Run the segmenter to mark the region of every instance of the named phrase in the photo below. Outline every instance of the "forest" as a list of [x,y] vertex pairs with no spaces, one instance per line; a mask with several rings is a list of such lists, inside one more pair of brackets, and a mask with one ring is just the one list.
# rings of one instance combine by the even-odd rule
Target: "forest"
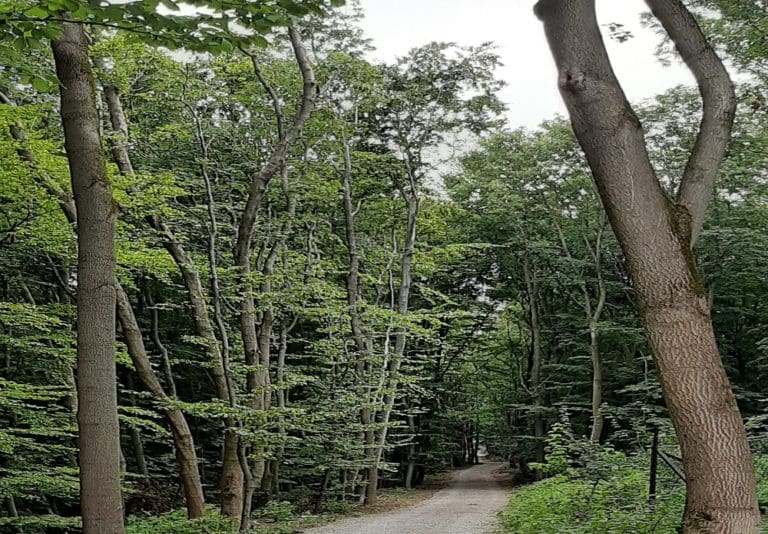
[[[628,102],[606,52],[605,41],[633,39],[621,26],[597,24],[595,0],[539,0],[534,10],[552,51],[553,79],[569,111],[532,128],[513,127],[502,98],[501,60],[494,43],[426,42],[393,62],[373,61],[358,0],[325,0],[0,0],[0,533],[67,534],[397,532],[375,528],[376,516],[421,491],[490,461],[510,480],[490,530],[413,526],[411,532],[756,534],[768,507],[768,6],[763,0],[648,0],[644,23],[658,35],[658,63],[682,62],[696,80],[641,102]],[[367,526],[346,530],[319,530],[356,514]]]

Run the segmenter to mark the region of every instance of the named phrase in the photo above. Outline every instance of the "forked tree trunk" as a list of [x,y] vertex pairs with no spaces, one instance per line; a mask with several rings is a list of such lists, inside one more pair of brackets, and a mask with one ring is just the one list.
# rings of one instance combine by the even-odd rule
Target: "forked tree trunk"
[[[371,409],[364,400],[369,394],[366,379],[369,375],[370,359],[373,349],[370,337],[365,335],[359,306],[360,290],[360,264],[355,219],[360,206],[355,207],[352,180],[352,165],[349,140],[344,139],[342,152],[344,164],[341,174],[341,178],[348,263],[346,279],[346,293],[351,332],[357,350],[355,365],[358,395],[363,405],[360,410],[360,422],[363,428],[360,434],[360,439],[364,446],[363,453],[365,460],[372,463],[374,453],[373,446],[375,439],[374,429],[370,428],[371,422]],[[357,478],[356,473],[352,478],[353,488]]]
[[[262,75],[255,60],[252,56],[255,73],[268,93],[274,106],[278,132],[278,142],[264,166],[252,177],[246,202],[239,221],[234,248],[234,265],[238,271],[241,296],[240,309],[240,326],[245,362],[249,368],[246,378],[246,389],[248,393],[265,392],[254,395],[253,408],[259,410],[267,409],[269,377],[269,337],[272,329],[271,325],[262,325],[260,337],[257,325],[258,317],[254,294],[256,290],[251,279],[251,257],[254,228],[260,207],[268,186],[275,174],[283,168],[289,151],[299,136],[314,107],[317,94],[317,86],[312,68],[303,45],[299,28],[294,26],[288,29],[295,58],[300,69],[303,82],[303,89],[297,113],[290,127],[284,131],[283,115],[279,100]],[[245,502],[242,509],[240,531],[247,531],[250,516],[250,500],[248,495],[252,495],[256,487],[260,485],[264,470],[264,461],[257,458],[254,473],[245,474],[244,482]],[[242,444],[239,449],[239,463],[248,462]],[[263,456],[263,452],[258,452],[257,456]]]
[[[272,284],[276,264],[280,254],[286,249],[287,242],[293,233],[293,225],[296,214],[297,199],[295,194],[290,188],[287,169],[284,165],[281,170],[281,185],[287,204],[286,218],[281,228],[280,235],[272,246],[263,265],[262,274],[264,281],[260,289],[262,294],[269,294],[273,291]],[[259,335],[260,366],[268,370],[272,366],[271,346],[275,322],[275,316],[272,308],[269,304],[262,313]],[[275,486],[278,482],[277,475],[278,468],[274,461],[257,460],[256,465],[257,469],[261,474],[261,491],[268,495],[272,494]],[[267,388],[262,394],[263,398],[262,404],[264,410],[269,410],[272,405],[272,395],[271,388]],[[280,352],[278,356],[282,355],[282,367],[279,371],[282,377],[284,373],[284,353]],[[284,342],[287,346],[287,339],[281,339],[281,351]],[[267,375],[265,383],[270,384],[270,379]],[[277,366],[281,366],[280,361]]]
[[[593,307],[592,297],[584,280],[579,281],[580,290],[582,294],[586,325],[589,333],[589,342],[590,358],[592,366],[592,393],[591,397],[592,415],[592,425],[590,433],[590,442],[599,443],[604,424],[604,417],[602,412],[603,369],[600,348],[600,337],[599,324],[605,304],[606,292],[602,272],[602,248],[603,236],[607,222],[603,217],[598,228],[594,248],[585,237],[585,243],[593,259],[595,272],[597,300]],[[560,226],[555,219],[562,250],[566,257],[573,260],[570,249]]]
[[120,487],[120,450],[117,405],[115,357],[115,263],[114,240],[117,211],[112,199],[100,137],[93,75],[89,60],[87,39],[82,26],[64,23],[60,37],[51,43],[60,87],[62,123],[77,215],[78,261],[77,316],[77,366],[80,479],[80,497],[83,531],[87,534],[111,534],[124,532],[122,503]]
[[698,274],[692,246],[700,230],[713,184],[729,138],[736,101],[728,75],[691,15],[679,0],[647,0],[696,78],[705,104],[701,129],[683,177],[676,201],[670,201],[662,189],[649,160],[642,129],[613,72],[596,19],[594,0],[542,0],[535,7],[542,21],[559,71],[560,90],[569,111],[574,131],[586,155],[611,225],[627,260],[647,338],[654,355],[664,397],[681,446],[687,486],[683,533],[749,534],[757,532],[760,516],[757,506],[755,478],[744,426],[717,348],[705,291]]

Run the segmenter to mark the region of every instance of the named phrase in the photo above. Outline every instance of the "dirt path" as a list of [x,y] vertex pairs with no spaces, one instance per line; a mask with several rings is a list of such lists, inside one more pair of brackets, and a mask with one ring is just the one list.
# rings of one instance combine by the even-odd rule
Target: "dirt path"
[[449,486],[437,492],[433,497],[418,505],[385,513],[346,519],[321,527],[304,530],[308,534],[479,534],[492,532],[497,523],[496,514],[505,506],[510,491],[496,482],[493,475],[503,464],[498,463],[486,463],[456,472],[452,476]]

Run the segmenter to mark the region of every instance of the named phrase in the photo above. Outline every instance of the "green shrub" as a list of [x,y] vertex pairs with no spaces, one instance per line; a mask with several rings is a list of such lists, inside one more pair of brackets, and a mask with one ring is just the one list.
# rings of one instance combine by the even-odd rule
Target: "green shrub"
[[522,488],[513,494],[507,508],[502,514],[502,522],[506,532],[517,534],[555,534],[568,533],[581,534],[592,533],[675,534],[684,506],[684,486],[662,467],[658,473],[657,495],[653,505],[648,505],[648,457],[645,453],[629,456],[610,447],[596,444],[572,432],[568,420],[564,420],[553,425],[548,437],[548,459],[546,464],[533,466],[550,478]]
[[[563,469],[563,455],[556,460],[556,465],[564,472],[553,477],[521,488],[513,494],[507,507],[501,515],[504,532],[518,534],[621,534],[629,532],[636,534],[676,534],[684,508],[684,486],[673,479],[663,466],[659,466],[659,490],[654,506],[647,505],[648,458],[644,455],[629,457],[610,451],[600,457],[605,461],[597,476],[592,468],[580,467]],[[764,512],[768,506],[768,456],[755,456],[759,504]],[[768,522],[763,524],[761,532],[768,533]]]
[[505,532],[517,534],[581,534],[592,533],[675,534],[684,504],[683,487],[659,495],[653,507],[649,507],[646,500],[647,484],[647,472],[636,468],[617,473],[606,480],[591,483],[583,479],[572,479],[563,474],[522,488],[514,493],[507,508],[501,515]]
[[756,456],[754,459],[758,490],[758,502],[761,510],[764,514],[768,513],[768,456]]
[[258,515],[260,518],[275,522],[286,521],[291,521],[294,517],[295,511],[294,506],[290,502],[284,501],[279,502],[271,501],[264,508],[259,511]]
[[214,506],[207,506],[205,516],[199,519],[191,520],[187,519],[186,510],[177,510],[157,516],[139,516],[129,517],[126,529],[126,534],[233,534],[237,531],[235,519],[221,517]]
[[349,502],[333,501],[329,501],[326,506],[327,512],[331,514],[348,514],[352,510],[352,506]]

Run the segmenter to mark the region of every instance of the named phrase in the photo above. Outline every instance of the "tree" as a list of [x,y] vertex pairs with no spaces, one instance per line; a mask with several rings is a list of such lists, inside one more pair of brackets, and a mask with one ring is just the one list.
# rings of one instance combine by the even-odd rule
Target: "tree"
[[86,35],[82,27],[74,24],[63,24],[60,38],[52,42],[61,96],[61,115],[77,215],[78,259],[77,316],[77,373],[81,500],[84,533],[123,533],[123,512],[120,488],[120,455],[115,362],[115,263],[114,240],[117,210],[112,198],[100,136],[99,120],[96,107],[95,82],[91,69]]
[[[164,411],[171,427],[181,483],[184,493],[189,519],[198,518],[204,516],[204,498],[193,437],[184,414],[179,409],[168,409]],[[158,402],[167,403],[169,398],[151,364],[136,317],[127,294],[120,283],[116,280],[117,300],[117,312],[129,354],[139,377]],[[127,147],[129,140],[128,124],[123,109],[118,86],[106,80],[107,73],[104,58],[98,57],[93,61],[101,72],[101,83],[107,106],[109,122],[112,128],[110,141],[112,157],[120,173],[129,178],[135,178],[134,168]],[[159,215],[153,214],[147,217],[149,223],[163,237],[166,248],[184,275],[193,269],[184,249]],[[198,301],[193,298],[194,290],[200,283],[195,284],[195,272],[185,277],[191,296],[193,310],[199,313],[194,304]],[[176,396],[171,369],[166,369],[166,376],[171,395]],[[156,310],[153,310],[153,335],[155,344],[160,345],[156,322]],[[208,337],[208,346],[216,346],[216,340]],[[151,306],[151,293],[147,287],[147,301]],[[214,362],[219,361],[218,354],[212,350]],[[166,355],[165,367],[169,366]],[[213,329],[209,327],[203,334]]]
[[627,260],[647,338],[658,367],[662,389],[681,446],[687,481],[687,496],[683,524],[683,532],[756,532],[759,517],[753,470],[743,423],[720,358],[713,330],[706,294],[698,273],[692,248],[701,230],[717,172],[726,150],[734,114],[735,101],[729,76],[693,18],[681,2],[648,0],[649,6],[664,27],[697,80],[703,101],[703,116],[699,134],[682,177],[674,202],[666,196],[649,160],[642,127],[614,75],[596,19],[594,0],[541,0],[535,10],[542,22],[559,72],[559,88],[571,116],[573,129],[586,155],[612,227]]

